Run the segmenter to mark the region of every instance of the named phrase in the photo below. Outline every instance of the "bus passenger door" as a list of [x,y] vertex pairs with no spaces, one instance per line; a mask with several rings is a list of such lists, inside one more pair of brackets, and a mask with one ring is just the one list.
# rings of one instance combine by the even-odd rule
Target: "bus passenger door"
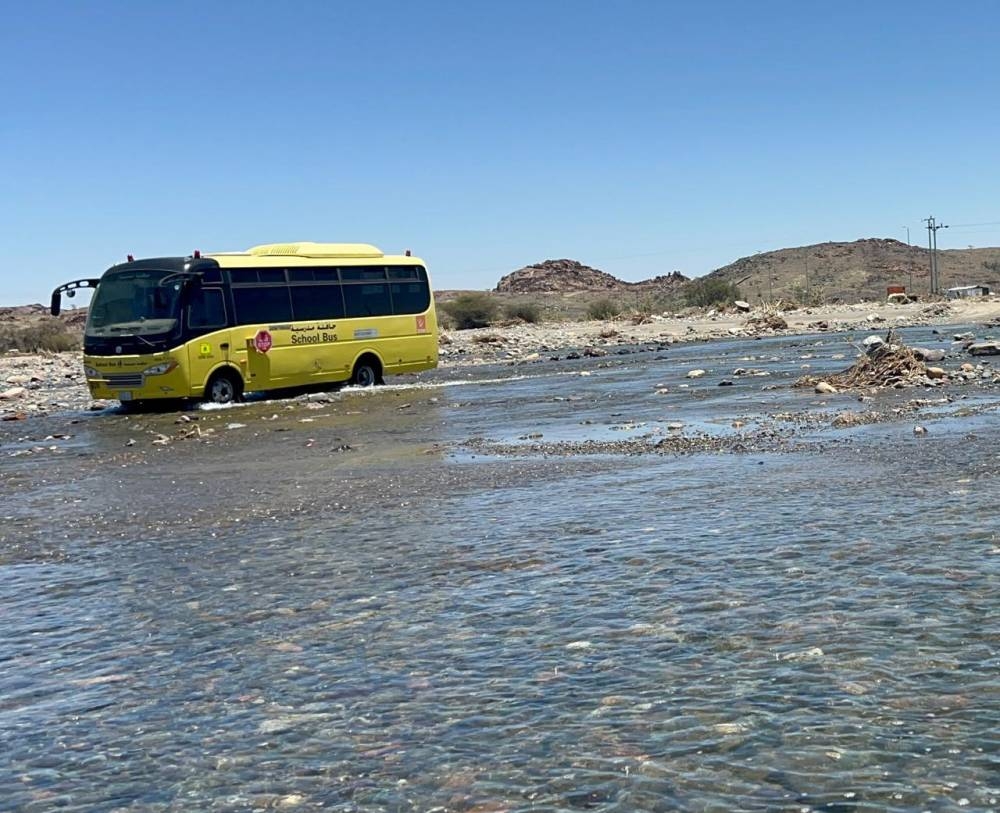
[[195,334],[187,343],[189,395],[202,396],[208,376],[222,363],[235,361],[231,340],[231,330],[226,329],[227,322],[225,306],[221,289],[209,287],[192,288],[185,318],[188,335]]
[[245,361],[241,368],[244,372],[245,386],[246,391],[266,389],[271,388],[273,376],[272,369],[273,356],[270,351],[273,343],[273,337],[267,329],[260,329],[248,335],[244,334],[239,343],[239,348]]

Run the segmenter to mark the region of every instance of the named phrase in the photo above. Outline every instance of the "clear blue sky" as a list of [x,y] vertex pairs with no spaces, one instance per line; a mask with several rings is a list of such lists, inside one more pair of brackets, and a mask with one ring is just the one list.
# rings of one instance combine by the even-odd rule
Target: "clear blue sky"
[[100,272],[125,257],[239,249],[258,243],[301,239],[372,242],[390,253],[409,248],[427,261],[439,288],[490,288],[506,272],[546,258],[572,257],[631,281],[674,270],[695,276],[758,250],[880,235],[927,244],[920,219],[932,213],[945,223],[991,223],[939,232],[939,247],[1000,244],[1000,2],[706,2],[550,0],[488,2],[94,2],[1,0],[0,211],[6,255],[0,270],[0,305],[44,301],[56,283]]

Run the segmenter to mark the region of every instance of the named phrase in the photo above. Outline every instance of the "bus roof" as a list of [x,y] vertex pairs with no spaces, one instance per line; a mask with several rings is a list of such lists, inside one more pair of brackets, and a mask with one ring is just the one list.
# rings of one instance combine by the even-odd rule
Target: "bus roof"
[[293,264],[313,264],[311,260],[322,259],[346,260],[350,264],[365,264],[380,260],[401,264],[413,264],[422,265],[422,261],[412,256],[387,256],[378,248],[369,244],[357,243],[322,243],[303,241],[304,242],[265,244],[256,246],[240,252],[211,252],[202,256],[214,259],[223,267],[235,265],[267,265],[286,263],[291,260]]

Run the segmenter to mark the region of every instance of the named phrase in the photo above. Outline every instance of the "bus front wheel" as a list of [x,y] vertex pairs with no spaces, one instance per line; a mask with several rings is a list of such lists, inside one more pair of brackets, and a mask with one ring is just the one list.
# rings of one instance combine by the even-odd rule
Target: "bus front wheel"
[[356,363],[354,367],[350,383],[356,386],[363,387],[369,387],[384,383],[383,382],[381,366],[377,359],[369,354],[361,357]]
[[243,392],[242,381],[235,372],[224,370],[214,374],[206,385],[205,394],[205,400],[217,404],[227,404],[241,401]]

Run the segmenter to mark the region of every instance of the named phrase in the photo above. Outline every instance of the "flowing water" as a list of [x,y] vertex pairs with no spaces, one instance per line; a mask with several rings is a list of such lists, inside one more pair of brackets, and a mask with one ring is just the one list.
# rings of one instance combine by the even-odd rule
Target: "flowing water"
[[[1000,808],[1000,545],[995,388],[966,388],[950,405],[937,401],[943,390],[885,396],[929,399],[918,417],[929,433],[915,436],[913,415],[838,432],[825,420],[799,425],[799,451],[678,454],[567,454],[532,451],[527,435],[555,444],[690,432],[732,434],[735,420],[754,422],[774,413],[852,408],[851,396],[826,399],[785,386],[805,370],[842,368],[843,342],[827,338],[691,346],[610,359],[495,368],[425,377],[416,385],[342,394],[333,404],[273,401],[193,416],[204,436],[152,446],[156,434],[176,434],[175,415],[103,415],[54,418],[3,430],[0,550],[0,809],[24,811],[231,811],[260,809],[368,811],[989,810]],[[717,386],[736,366],[768,372]],[[484,454],[476,438],[505,445],[505,455]],[[703,380],[685,379],[692,366],[709,370]]]

